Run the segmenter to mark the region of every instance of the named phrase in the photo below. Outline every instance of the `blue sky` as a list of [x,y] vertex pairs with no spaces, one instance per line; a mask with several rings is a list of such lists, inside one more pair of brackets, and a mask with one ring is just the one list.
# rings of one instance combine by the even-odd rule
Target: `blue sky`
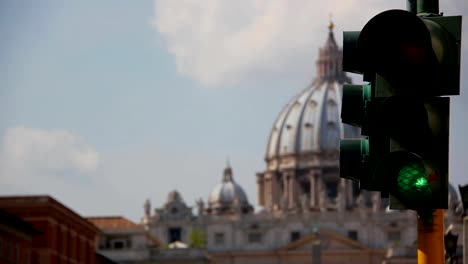
[[[336,25],[335,34],[340,44],[342,30],[359,30],[373,15],[390,8],[405,9],[405,1],[324,1],[246,1],[238,4],[233,1],[148,1],[110,1],[1,1],[0,6],[0,34],[2,41],[0,52],[0,194],[50,194],[83,215],[124,215],[136,221],[142,216],[142,206],[145,199],[150,198],[154,206],[161,206],[170,190],[178,189],[188,204],[193,205],[196,198],[206,199],[212,188],[219,183],[228,156],[234,169],[234,177],[245,189],[252,203],[256,203],[255,173],[264,170],[263,160],[269,131],[283,105],[313,79],[318,49],[326,40],[330,12]],[[467,81],[468,42],[464,41],[462,49],[462,95],[452,99],[450,180],[457,184],[466,184],[468,179],[465,175],[468,151],[466,116],[468,109]],[[441,1],[440,8],[447,15],[468,15],[468,4],[461,0]],[[465,17],[463,39],[468,37],[468,26]]]

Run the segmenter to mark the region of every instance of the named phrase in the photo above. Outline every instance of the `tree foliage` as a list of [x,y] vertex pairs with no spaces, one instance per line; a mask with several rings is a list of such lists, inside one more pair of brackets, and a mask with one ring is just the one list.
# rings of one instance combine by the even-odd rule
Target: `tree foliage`
[[204,232],[199,228],[195,227],[192,231],[189,236],[190,247],[199,248],[205,247],[206,245],[206,236]]

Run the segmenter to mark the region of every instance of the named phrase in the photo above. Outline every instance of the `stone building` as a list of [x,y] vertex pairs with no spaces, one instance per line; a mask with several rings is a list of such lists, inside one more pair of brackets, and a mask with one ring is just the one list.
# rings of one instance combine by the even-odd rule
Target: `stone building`
[[358,188],[352,181],[340,179],[339,174],[339,147],[340,137],[360,137],[358,129],[340,123],[342,85],[351,81],[342,70],[342,52],[335,40],[333,33],[333,24],[330,22],[328,38],[323,48],[319,49],[319,57],[316,63],[317,76],[308,87],[294,97],[283,109],[276,120],[270,134],[266,154],[266,171],[257,174],[258,196],[258,203],[269,211],[328,210],[345,210],[354,207]]
[[[313,259],[325,263],[416,263],[416,214],[412,211],[388,211],[379,193],[360,191],[356,183],[339,177],[339,140],[345,137],[360,137],[359,130],[340,123],[342,85],[351,81],[342,70],[342,51],[335,41],[332,22],[330,23],[328,37],[324,45],[319,51],[316,78],[284,107],[275,121],[269,135],[265,158],[267,168],[256,175],[259,211],[254,212],[253,207],[243,189],[235,180],[233,168],[228,164],[220,178],[221,183],[213,188],[206,202],[198,200],[194,209],[185,203],[180,192],[171,191],[164,205],[153,210],[149,201],[145,201],[143,218],[136,233],[126,233],[129,240],[145,231],[147,240],[158,240],[157,244],[136,245],[130,243],[123,249],[108,248],[99,252],[121,263],[311,263]],[[107,239],[112,233],[104,232],[100,241]],[[456,193],[452,197],[453,203],[458,203]],[[127,252],[124,258],[121,252]]]

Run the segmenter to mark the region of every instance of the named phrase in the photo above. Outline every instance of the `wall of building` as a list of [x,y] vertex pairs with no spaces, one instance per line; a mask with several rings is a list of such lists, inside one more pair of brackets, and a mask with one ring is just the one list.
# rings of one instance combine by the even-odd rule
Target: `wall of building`
[[1,218],[0,220],[0,264],[21,263],[31,263],[32,235],[21,231],[9,225],[8,226],[1,223]]
[[52,264],[67,263],[78,264],[82,263],[91,264],[95,264],[95,257],[96,237],[98,230],[89,222],[54,199],[48,196],[26,196],[22,197],[0,197],[0,207],[28,222],[41,233],[34,236],[32,240],[32,245],[31,258],[38,264]]
[[[232,252],[212,254],[213,263],[220,264],[263,264],[280,263],[297,264],[312,263],[313,254],[312,251],[294,251],[290,252],[286,251],[282,252],[262,251],[264,252]],[[374,264],[381,264],[384,257],[384,251],[378,251],[344,252],[337,251],[333,252],[322,252],[320,256],[322,263],[347,264],[351,263]]]

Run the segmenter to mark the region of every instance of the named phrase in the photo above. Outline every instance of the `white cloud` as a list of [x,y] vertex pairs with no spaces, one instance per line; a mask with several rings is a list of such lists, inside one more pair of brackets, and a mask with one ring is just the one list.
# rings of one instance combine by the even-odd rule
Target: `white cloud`
[[107,207],[118,194],[111,197],[104,195],[106,191],[114,192],[106,181],[98,177],[96,173],[100,167],[100,154],[80,136],[70,131],[58,129],[43,129],[27,127],[14,127],[6,130],[2,137],[0,147],[0,195],[41,195],[46,194],[52,196],[79,213],[91,214],[95,212],[112,213]]
[[[360,30],[370,18],[382,11],[390,9],[406,9],[406,1],[344,0],[316,1],[304,0],[289,1],[285,0],[250,0],[238,1],[222,0],[188,1],[155,0],[155,11],[152,25],[166,42],[168,51],[173,55],[179,72],[207,86],[211,86],[234,82],[247,78],[258,77],[260,73],[268,73],[262,76],[286,75],[296,72],[312,72],[317,54],[317,48],[322,45],[326,37],[326,26],[329,14],[333,14],[333,20],[337,26],[335,34],[338,40],[341,41],[341,30]],[[462,14],[467,7],[462,0],[457,0],[446,4],[442,3],[439,9],[449,15]]]
[[2,144],[0,160],[2,167],[0,173],[4,178],[14,179],[22,182],[23,178],[30,178],[34,177],[60,174],[64,172],[83,173],[92,171],[97,168],[99,161],[99,153],[95,151],[92,147],[88,145],[78,136],[66,130],[51,130],[23,127],[15,127],[7,130],[4,136]]
[[310,69],[312,58],[317,52],[317,47],[325,41],[329,12],[333,13],[334,20],[340,27],[349,30],[359,30],[365,21],[378,11],[394,7],[386,1],[335,0],[324,2],[304,0],[300,1],[272,0],[266,1],[259,0],[231,1],[208,0],[204,1],[185,1],[155,0],[155,16],[152,24],[165,40],[170,53],[174,55],[179,72],[207,85],[212,85],[239,80],[256,72],[280,72],[297,71],[298,64]]

